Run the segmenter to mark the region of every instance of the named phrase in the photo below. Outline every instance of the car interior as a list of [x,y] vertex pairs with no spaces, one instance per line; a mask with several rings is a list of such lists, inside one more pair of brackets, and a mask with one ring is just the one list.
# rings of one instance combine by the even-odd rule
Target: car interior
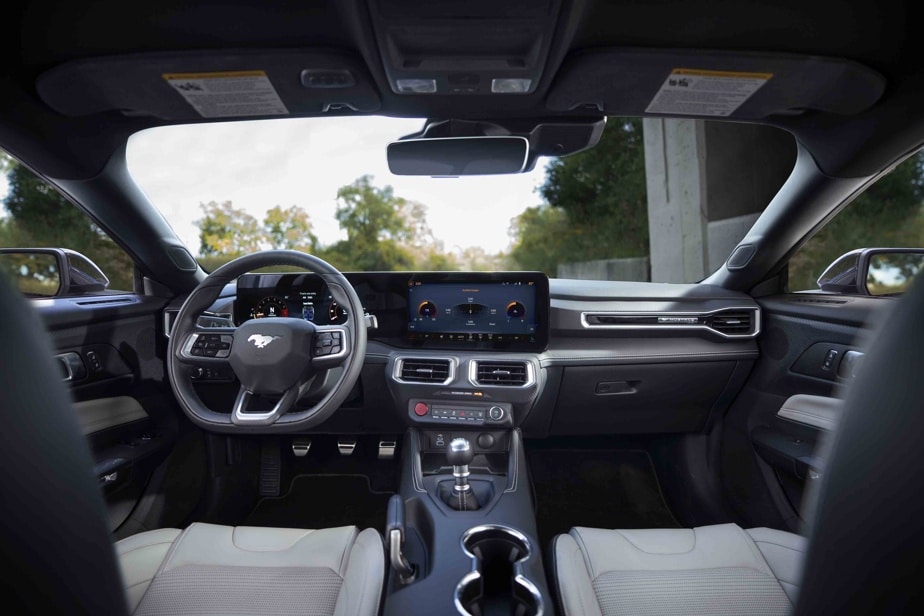
[[[922,600],[924,521],[919,485],[924,415],[922,283],[896,293],[874,293],[872,268],[909,259],[919,271],[921,247],[856,246],[822,273],[817,290],[792,289],[789,277],[800,249],[879,179],[915,156],[924,143],[924,45],[910,2],[715,2],[567,0],[453,1],[382,0],[128,3],[42,0],[7,4],[0,27],[9,46],[0,69],[0,148],[94,221],[132,260],[131,289],[108,289],[107,273],[71,247],[2,246],[0,259],[47,260],[57,290],[43,297],[15,286],[21,260],[0,279],[0,414],[3,588],[10,604],[27,613],[156,614],[516,614],[822,614],[911,612]],[[420,128],[377,151],[397,177],[528,173],[548,158],[593,153],[610,118],[709,119],[710,126],[773,129],[792,146],[791,166],[714,269],[686,282],[588,280],[534,271],[343,271],[307,250],[260,249],[207,269],[130,171],[132,136],[166,127],[310,118],[317,123],[366,116],[413,119]],[[485,217],[484,229],[508,224]]]

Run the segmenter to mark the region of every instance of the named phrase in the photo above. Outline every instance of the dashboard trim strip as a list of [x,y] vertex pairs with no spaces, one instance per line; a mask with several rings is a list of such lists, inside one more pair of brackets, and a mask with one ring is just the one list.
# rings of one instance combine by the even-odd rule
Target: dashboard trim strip
[[[588,329],[608,329],[660,331],[685,330],[705,330],[727,339],[745,339],[757,337],[761,331],[761,312],[758,307],[750,306],[728,306],[708,311],[698,312],[675,312],[645,311],[641,312],[627,311],[581,311],[580,321],[583,328]],[[590,324],[587,319],[591,316],[618,316],[663,318],[668,317],[705,317],[724,312],[749,310],[754,313],[753,332],[746,334],[727,334],[719,331],[710,326],[701,324],[689,325],[666,324],[662,325],[650,325],[610,324],[604,325]]]

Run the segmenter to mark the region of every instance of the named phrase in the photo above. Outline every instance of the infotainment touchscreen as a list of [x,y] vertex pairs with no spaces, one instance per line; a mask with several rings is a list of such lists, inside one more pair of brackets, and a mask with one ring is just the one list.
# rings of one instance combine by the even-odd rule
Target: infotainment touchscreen
[[548,280],[543,274],[532,273],[419,275],[408,280],[408,334],[413,341],[430,341],[434,347],[457,343],[449,346],[469,346],[475,348],[503,347],[507,348],[540,349],[545,347],[548,334]]

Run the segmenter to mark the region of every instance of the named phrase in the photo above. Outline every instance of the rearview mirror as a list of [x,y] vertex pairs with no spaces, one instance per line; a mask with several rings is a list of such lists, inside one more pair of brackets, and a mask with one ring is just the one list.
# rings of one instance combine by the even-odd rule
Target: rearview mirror
[[864,248],[849,252],[836,259],[816,281],[822,291],[844,294],[853,294],[875,296],[895,296],[904,293],[918,273],[924,269],[924,248]]
[[396,175],[433,176],[454,176],[522,173],[526,167],[529,150],[528,139],[518,136],[480,136],[476,137],[459,137],[412,139],[393,142],[387,147],[387,158],[390,171]]
[[0,272],[4,273],[23,295],[30,297],[48,297],[81,295],[105,290],[109,284],[109,280],[95,264],[84,255],[67,249],[55,248],[2,248],[0,252]]

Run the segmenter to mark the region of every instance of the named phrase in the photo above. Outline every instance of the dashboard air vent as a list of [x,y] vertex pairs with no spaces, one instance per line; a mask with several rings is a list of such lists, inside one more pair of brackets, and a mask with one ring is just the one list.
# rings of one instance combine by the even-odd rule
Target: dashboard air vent
[[475,381],[480,385],[493,386],[521,386],[526,385],[529,379],[527,365],[523,362],[506,362],[487,361],[483,362],[477,362],[475,377]]
[[716,314],[712,316],[710,326],[714,330],[727,335],[747,335],[751,333],[752,329],[754,312],[749,310],[743,310],[739,311],[727,311]]
[[403,359],[401,363],[399,375],[401,381],[412,383],[443,383],[450,380],[451,362],[447,359],[432,359],[414,358],[412,359]]

